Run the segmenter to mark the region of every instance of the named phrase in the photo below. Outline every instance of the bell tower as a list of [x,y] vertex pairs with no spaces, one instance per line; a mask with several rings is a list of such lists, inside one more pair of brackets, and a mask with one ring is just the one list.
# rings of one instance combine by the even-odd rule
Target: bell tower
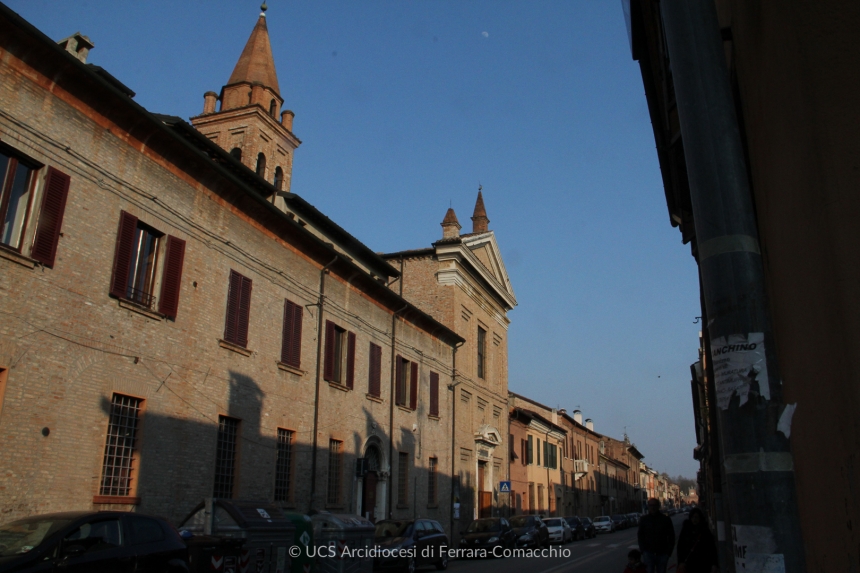
[[292,133],[293,112],[288,110],[281,111],[284,101],[281,96],[268,33],[264,2],[256,24],[226,85],[222,87],[220,94],[210,91],[205,93],[203,114],[191,118],[191,124],[199,131],[280,190],[290,192],[293,153],[302,142]]

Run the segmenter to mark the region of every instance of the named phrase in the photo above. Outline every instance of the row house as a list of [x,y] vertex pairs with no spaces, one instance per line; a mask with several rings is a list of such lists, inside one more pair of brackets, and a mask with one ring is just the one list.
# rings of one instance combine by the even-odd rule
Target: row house
[[533,410],[515,405],[510,410],[510,440],[512,444],[510,470],[511,491],[510,496],[511,514],[539,514],[551,516],[563,516],[564,482],[561,457],[567,438],[566,430]]
[[[0,254],[0,519],[60,510],[133,509],[181,520],[203,497],[267,499],[302,512],[321,510],[358,513],[373,518],[427,516],[449,525],[463,447],[481,459],[480,443],[504,444],[498,429],[506,401],[486,398],[484,424],[468,423],[469,440],[454,440],[455,405],[463,401],[460,358],[456,352],[468,339],[390,285],[405,275],[289,189],[293,154],[300,144],[279,89],[264,15],[260,16],[233,73],[219,95],[207,92],[202,114],[190,121],[154,114],[134,102],[134,93],[101,67],[85,63],[92,41],[78,34],[58,44],[0,4],[0,208],[3,224]],[[495,322],[474,310],[471,355],[503,338],[502,317]],[[499,373],[487,395],[506,390],[506,352],[483,350]],[[506,473],[505,464],[492,452],[483,456],[489,472]]]

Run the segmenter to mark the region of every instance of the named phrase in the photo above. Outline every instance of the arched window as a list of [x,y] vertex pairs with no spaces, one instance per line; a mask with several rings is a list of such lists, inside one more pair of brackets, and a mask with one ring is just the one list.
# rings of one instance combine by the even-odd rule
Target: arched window
[[277,103],[275,99],[272,99],[270,103],[270,107],[269,112],[271,117],[276,118],[277,108]]
[[266,159],[265,155],[261,151],[258,155],[257,159],[256,174],[262,177],[265,177]]
[[240,148],[236,147],[230,151],[230,155],[234,158],[240,161],[241,161],[242,156],[242,152]]
[[279,165],[275,170],[274,181],[274,185],[276,189],[281,190],[283,189],[283,170]]

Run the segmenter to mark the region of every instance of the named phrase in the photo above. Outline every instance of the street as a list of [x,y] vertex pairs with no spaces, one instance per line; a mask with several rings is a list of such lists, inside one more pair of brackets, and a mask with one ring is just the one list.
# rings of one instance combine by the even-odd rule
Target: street
[[[553,545],[554,549],[569,551],[570,557],[536,558],[522,558],[463,560],[451,561],[448,571],[455,573],[517,573],[521,572],[536,573],[622,573],[627,563],[627,553],[632,549],[638,548],[637,539],[637,526],[610,534],[600,534],[594,539],[583,540],[559,546]],[[672,517],[676,538],[687,514],[680,514]],[[677,568],[674,553],[669,562],[668,571],[673,571]],[[436,569],[426,568],[427,572]]]

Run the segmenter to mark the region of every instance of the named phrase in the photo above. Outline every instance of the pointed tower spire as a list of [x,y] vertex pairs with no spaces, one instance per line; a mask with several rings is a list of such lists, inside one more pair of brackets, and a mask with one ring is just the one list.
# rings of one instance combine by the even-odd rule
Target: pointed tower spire
[[473,215],[471,219],[473,223],[473,233],[483,233],[488,231],[489,220],[487,216],[481,191],[479,187],[477,199]]
[[258,84],[273,91],[276,95],[280,95],[279,87],[267,26],[265,13],[261,13],[240,57],[231,75],[227,85],[242,83]]
[[446,239],[459,237],[459,231],[461,228],[453,208],[449,208],[441,224],[443,231],[443,239]]

